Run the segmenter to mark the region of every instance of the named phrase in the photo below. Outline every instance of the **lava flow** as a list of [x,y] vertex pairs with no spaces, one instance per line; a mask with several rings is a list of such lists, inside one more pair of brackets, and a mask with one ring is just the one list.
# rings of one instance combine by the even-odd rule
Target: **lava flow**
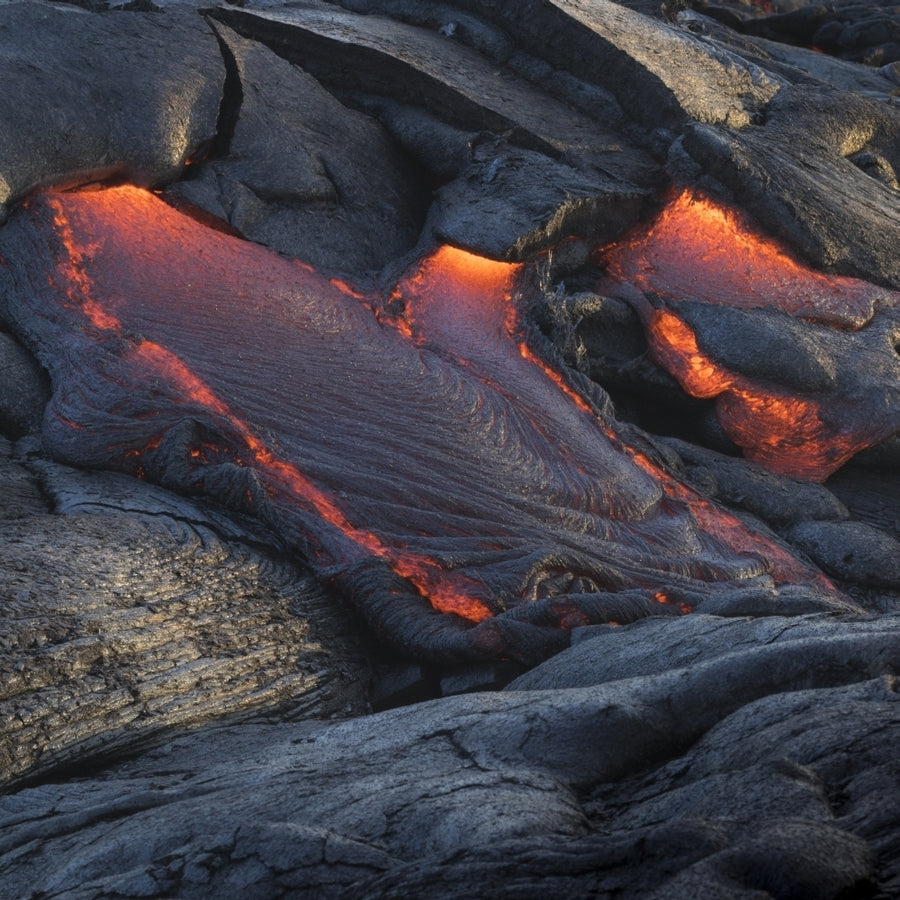
[[643,450],[627,445],[530,342],[514,299],[520,269],[443,246],[411,270],[385,299],[364,294],[256,245],[199,225],[146,191],[124,187],[35,197],[0,232],[2,311],[39,356],[54,384],[42,434],[49,452],[70,464],[126,470],[183,492],[200,493],[262,518],[306,559],[321,577],[342,589],[383,635],[414,655],[445,659],[502,656],[533,660],[560,648],[564,628],[595,621],[629,621],[644,614],[679,614],[713,598],[774,595],[773,583],[801,583],[824,605],[843,603],[821,576],[679,483]]
[[695,398],[715,399],[717,416],[726,434],[752,459],[776,472],[808,480],[823,480],[861,450],[877,444],[898,430],[894,325],[877,322],[880,310],[900,307],[900,294],[857,279],[817,272],[802,264],[778,243],[757,231],[738,213],[690,189],[674,197],[649,224],[640,226],[623,240],[600,249],[595,256],[606,270],[598,291],[627,300],[643,321],[651,355]]

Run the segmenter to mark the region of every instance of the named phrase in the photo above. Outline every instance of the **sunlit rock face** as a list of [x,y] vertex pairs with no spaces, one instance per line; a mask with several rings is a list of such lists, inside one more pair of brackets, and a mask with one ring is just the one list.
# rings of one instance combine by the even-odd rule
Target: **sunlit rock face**
[[46,185],[77,185],[100,178],[119,177],[141,185],[157,186],[178,178],[214,144],[225,73],[216,39],[205,22],[190,9],[174,7],[164,16],[146,12],[107,16],[91,15],[71,4],[7,3],[0,10],[0,76],[6,86],[0,104],[4,127],[0,136],[0,218],[32,191]]
[[94,467],[117,468],[183,491],[201,493],[262,517],[313,563],[321,578],[338,583],[387,637],[413,653],[446,658],[511,655],[530,660],[558,649],[568,627],[598,621],[627,621],[650,613],[679,614],[707,601],[755,602],[774,595],[773,583],[810,585],[807,603],[842,604],[825,581],[768,539],[747,528],[679,483],[635,437],[620,435],[583,394],[541,355],[520,318],[516,298],[521,269],[443,246],[411,268],[385,296],[362,293],[301,263],[201,225],[141,189],[121,188],[34,197],[0,234],[5,308],[50,372],[55,391],[42,428],[47,449],[58,458]]
[[736,212],[688,188],[673,196],[658,215],[623,239],[596,252],[607,271],[598,289],[629,301],[641,316],[653,356],[694,398],[715,398],[717,416],[725,432],[752,459],[779,473],[811,480],[825,479],[858,452],[900,431],[900,359],[895,348],[900,321],[900,293],[861,280],[812,270]]

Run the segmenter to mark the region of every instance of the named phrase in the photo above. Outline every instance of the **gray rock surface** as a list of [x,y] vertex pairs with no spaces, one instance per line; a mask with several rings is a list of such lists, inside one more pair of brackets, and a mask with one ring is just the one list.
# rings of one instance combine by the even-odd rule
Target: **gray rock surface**
[[[215,16],[244,34],[267,43],[288,59],[304,67],[341,96],[382,118],[398,142],[443,182],[431,206],[426,235],[495,257],[519,259],[552,246],[563,235],[591,234],[593,238],[617,235],[638,219],[649,188],[662,178],[658,163],[605,118],[585,114],[519,74],[502,59],[487,57],[478,32],[449,16],[447,7],[427,14],[416,4],[404,8],[403,22],[381,16],[339,12],[329,3],[306,3],[296,8],[253,10],[221,7]],[[437,29],[406,24],[409,19],[432,25],[443,22]]]
[[457,5],[481,14],[505,28],[521,46],[559,66],[608,87],[628,115],[650,128],[678,129],[685,119],[743,127],[779,90],[784,81],[748,63],[726,47],[704,42],[690,33],[607,0],[597,0],[589,4],[573,0],[531,0],[526,4],[510,1],[465,0]]
[[596,173],[581,172],[567,165],[533,152],[512,147],[500,140],[472,146],[472,162],[461,175],[437,191],[429,215],[428,225],[436,240],[466,247],[493,257],[515,260],[526,260],[568,238],[589,238],[593,241],[616,237],[638,221],[645,207],[650,193]]
[[20,437],[39,428],[44,406],[48,398],[48,384],[35,358],[10,335],[0,332],[0,432],[15,438]]
[[164,16],[145,13],[94,15],[72,6],[28,2],[0,6],[0,33],[3,43],[0,72],[4,87],[0,100],[0,117],[4,124],[0,138],[0,214],[37,187],[68,186],[111,178],[122,178],[154,188],[181,175],[185,167],[203,153],[214,138],[225,72],[214,35],[195,11],[174,8]]
[[746,460],[725,456],[683,441],[670,439],[666,442],[685,462],[687,479],[721,502],[745,509],[761,518],[775,528],[798,522],[821,520],[839,520],[848,517],[847,510],[837,497],[824,486],[780,476]]
[[900,113],[893,104],[883,103],[829,87],[800,85],[784,89],[770,103],[764,122],[738,130],[729,130],[697,122],[685,129],[683,147],[704,172],[728,187],[736,200],[774,234],[782,236],[817,264],[900,288],[900,269],[894,249],[900,239],[900,220],[893,181],[900,166]]
[[789,532],[789,539],[808,554],[823,570],[858,583],[876,586],[900,587],[900,542],[878,528],[859,522],[814,522],[810,521],[795,525]]
[[37,491],[34,477],[2,442],[3,502],[0,506],[0,765],[4,784],[83,764],[90,758],[126,752],[175,725],[186,726],[225,716],[323,716],[356,714],[366,709],[367,666],[355,627],[334,599],[292,564],[264,551],[260,529],[248,532],[219,512],[126,477],[90,476],[55,465],[39,465],[45,495],[56,499],[52,511]]
[[229,134],[220,136],[220,146],[196,179],[177,183],[170,190],[225,220],[247,238],[326,270],[359,275],[381,269],[415,245],[424,216],[424,191],[413,165],[389,140],[380,124],[342,105],[311,76],[258,43],[245,40],[223,25],[215,24],[231,75],[223,102]]
[[[689,668],[643,665],[644,676],[608,669],[591,687],[567,688],[543,666],[531,674],[533,688],[450,698],[334,725],[315,723],[219,728],[171,739],[137,759],[97,771],[85,782],[25,788],[0,800],[6,824],[1,867],[5,885],[77,897],[144,896],[275,896],[297,891],[305,895],[398,897],[411,895],[525,897],[547,889],[619,897],[668,896],[794,896],[836,898],[844,891],[893,891],[900,873],[888,834],[897,827],[897,771],[885,749],[900,724],[891,668],[897,666],[900,640],[896,619],[853,625],[814,619],[785,629],[772,645],[760,644],[742,622],[717,627],[701,616],[681,620],[686,644],[699,637]],[[606,652],[610,638],[585,641],[564,678]],[[616,643],[645,652],[648,625],[623,627]],[[728,631],[739,631],[738,651],[729,651]]]

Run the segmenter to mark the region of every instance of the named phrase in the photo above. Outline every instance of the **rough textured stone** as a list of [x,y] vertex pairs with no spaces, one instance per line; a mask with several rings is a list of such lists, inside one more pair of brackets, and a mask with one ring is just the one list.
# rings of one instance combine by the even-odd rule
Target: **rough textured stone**
[[45,376],[33,356],[9,335],[0,332],[0,433],[10,438],[18,438],[38,428],[48,396],[48,387]]
[[526,260],[538,253],[552,248],[564,238],[589,237],[593,240],[607,240],[618,236],[637,221],[644,209],[649,193],[596,174],[584,173],[542,155],[513,147],[502,141],[484,141],[472,147],[473,162],[454,180],[437,191],[429,215],[428,225],[436,240],[463,246],[481,254],[503,259]]
[[0,547],[0,673],[0,753],[4,783],[85,764],[90,757],[127,753],[175,725],[194,725],[221,717],[346,715],[366,709],[366,667],[354,630],[337,603],[296,567],[250,545],[263,543],[259,529],[248,532],[222,514],[127,478],[88,476],[56,466],[41,466],[44,490],[57,500],[55,513],[46,510],[22,465],[7,457],[2,466],[5,499]]
[[508,136],[513,144],[557,158],[563,155],[639,188],[658,175],[656,163],[617,132],[566,105],[507,70],[501,69],[473,50],[440,34],[374,15],[362,16],[337,11],[330,3],[308,3],[296,9],[248,10],[222,6],[215,15],[233,28],[265,42],[341,93],[383,94],[412,105],[423,106],[454,126]]
[[0,104],[0,117],[4,124],[0,138],[0,211],[5,211],[35,188],[50,185],[71,185],[112,178],[124,178],[146,186],[157,186],[180,176],[188,163],[204,152],[214,139],[225,72],[216,41],[208,26],[194,11],[174,9],[162,16],[149,13],[92,14],[74,7],[29,2],[0,6],[0,73],[4,86]]
[[175,185],[171,190],[222,218],[247,238],[330,271],[361,275],[403,255],[416,243],[424,215],[425,191],[411,162],[392,144],[378,122],[344,107],[313,78],[257,43],[244,40],[222,24],[215,24],[231,73],[223,103],[228,133],[221,135],[215,156],[203,165],[198,177]]
[[[669,896],[703,882],[728,898],[762,890],[777,896],[833,897],[874,883],[896,884],[898,859],[883,831],[897,828],[897,809],[884,807],[881,791],[897,790],[887,739],[900,725],[890,671],[900,653],[896,620],[848,626],[809,621],[810,637],[761,645],[751,639],[740,652],[684,667],[567,690],[522,690],[449,698],[335,725],[309,723],[215,729],[176,738],[128,763],[101,770],[82,783],[27,787],[0,800],[5,828],[0,866],[5,885],[92,898],[162,894],[187,897],[280,893],[296,885],[326,896],[531,896],[538,888],[618,897]],[[708,629],[704,619],[687,618],[683,628]],[[849,739],[858,750],[849,756],[841,750]],[[600,652],[603,640],[583,644]]]
[[833,520],[846,518],[849,512],[833,493],[823,486],[780,476],[746,460],[727,456],[679,440],[669,439],[665,442],[685,461],[687,478],[721,502],[747,510],[776,528],[798,522],[813,520]]
[[677,129],[687,118],[742,127],[778,92],[783,80],[749,64],[726,48],[702,42],[689,33],[607,0],[586,3],[579,0],[542,0],[490,2],[467,0],[458,4],[502,25],[521,45],[549,61],[608,87],[629,115],[647,127]]
[[900,542],[879,529],[861,522],[805,522],[793,526],[788,533],[789,539],[808,554],[824,570],[858,583],[900,589]]
[[872,154],[895,173],[900,169],[900,115],[894,105],[883,104],[846,92],[818,86],[793,86],[780,92],[768,107],[765,121],[737,131],[697,123],[686,128],[683,147],[706,173],[728,187],[735,199],[767,228],[786,239],[817,264],[898,287],[900,283],[900,267],[895,250],[900,238],[900,221],[894,188],[851,160],[858,153]]
[[[78,472],[42,460],[38,441],[0,442],[0,744],[7,781],[0,797],[0,894],[89,899],[135,897],[500,897],[593,896],[611,899],[900,897],[900,779],[898,775],[900,630],[889,588],[863,588],[886,599],[870,617],[810,614],[816,595],[803,586],[777,592],[766,578],[733,592],[727,585],[686,617],[675,604],[642,598],[658,616],[630,625],[575,628],[572,646],[498,693],[468,693],[365,716],[369,673],[354,628],[283,554],[283,540],[255,522],[118,475]],[[571,102],[592,128],[630,136],[626,154],[605,144],[601,154],[635,165],[634,140],[670,162],[670,173],[729,193],[815,260],[894,281],[896,141],[890,74],[753,38],[667,4],[531,0],[418,4],[399,0],[346,0],[356,12],[374,10],[439,31],[421,43],[473,64],[473,75],[410,55],[401,71],[439,71],[435,80],[377,81],[392,63],[349,60],[347,100],[383,120],[389,134],[442,189],[425,232],[526,254],[587,219],[615,230],[643,211],[547,127]],[[214,130],[190,118],[190,142],[217,135],[181,190],[273,245],[298,233],[300,212],[321,201],[339,218],[352,206],[318,149],[335,150],[289,114],[355,119],[297,70],[221,28],[222,49],[193,12],[183,31],[201,34],[210,75],[202,109],[222,108]],[[190,81],[181,64],[173,17],[121,12],[102,17],[36,4],[16,7],[27,21],[73,24],[42,51],[64,79],[23,105],[21,49],[40,43],[36,31],[14,46],[6,102],[14,123],[45,108],[59,112],[34,141],[10,128],[3,139],[31,149],[11,201],[45,179],[123,176],[167,181],[182,170],[175,143],[105,117],[119,69],[130,97],[145,98],[124,43],[76,41],[83,23],[148,40],[147,67]],[[893,581],[897,557],[896,442],[830,478],[825,492],[686,445],[647,440],[623,429],[639,454],[689,475],[703,492],[767,520],[845,579]],[[545,331],[583,371],[657,398],[641,414],[685,436],[704,412],[649,365],[633,313],[621,302],[596,295],[591,246],[583,233],[543,262]],[[445,673],[394,664],[387,673],[413,689],[464,691],[506,679],[505,664]],[[516,113],[512,136],[498,94],[460,89],[503,64],[519,98],[556,97],[551,117]],[[800,340],[802,356],[782,347],[778,364],[795,383],[833,378],[825,362]],[[399,200],[380,219],[370,207],[337,228],[336,242],[373,221],[398,222]],[[171,137],[193,102],[179,94],[163,129]],[[548,570],[545,589],[577,591],[585,582]],[[66,60],[95,66],[104,89],[70,74]],[[205,433],[194,421],[172,430],[182,451]],[[764,367],[733,340],[727,349],[736,368]],[[709,343],[728,336],[703,312],[693,318]],[[275,130],[304,150],[264,156]],[[109,123],[136,142],[105,156]],[[297,7],[350,22],[339,7],[308,0]],[[165,145],[149,164],[129,154],[159,140]],[[384,236],[383,259],[405,244],[410,233]],[[214,308],[203,303],[181,321],[187,331]],[[379,251],[371,246],[351,266],[378,267]],[[80,123],[101,132],[100,144],[86,147]],[[341,60],[315,59],[339,81]],[[451,228],[450,200],[469,210]],[[401,97],[361,96],[374,84]],[[834,87],[868,96],[861,104]],[[353,451],[336,468],[353,468]]]

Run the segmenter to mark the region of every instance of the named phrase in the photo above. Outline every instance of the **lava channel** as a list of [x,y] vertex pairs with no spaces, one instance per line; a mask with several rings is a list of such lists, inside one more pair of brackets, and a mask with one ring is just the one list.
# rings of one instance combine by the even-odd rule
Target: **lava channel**
[[120,187],[33,197],[0,232],[0,309],[49,370],[54,392],[43,422],[43,441],[53,457],[75,465],[127,471],[184,493],[201,494],[265,520],[327,582],[341,589],[385,639],[419,658],[450,660],[505,657],[534,661],[565,646],[568,628],[593,622],[625,622],[650,614],[677,615],[707,603],[777,601],[777,585],[789,584],[826,608],[844,604],[825,578],[681,484],[633,437],[626,442],[534,344],[514,302],[521,269],[442,246],[413,267],[385,297],[360,291],[256,245],[198,224],[145,190]]

